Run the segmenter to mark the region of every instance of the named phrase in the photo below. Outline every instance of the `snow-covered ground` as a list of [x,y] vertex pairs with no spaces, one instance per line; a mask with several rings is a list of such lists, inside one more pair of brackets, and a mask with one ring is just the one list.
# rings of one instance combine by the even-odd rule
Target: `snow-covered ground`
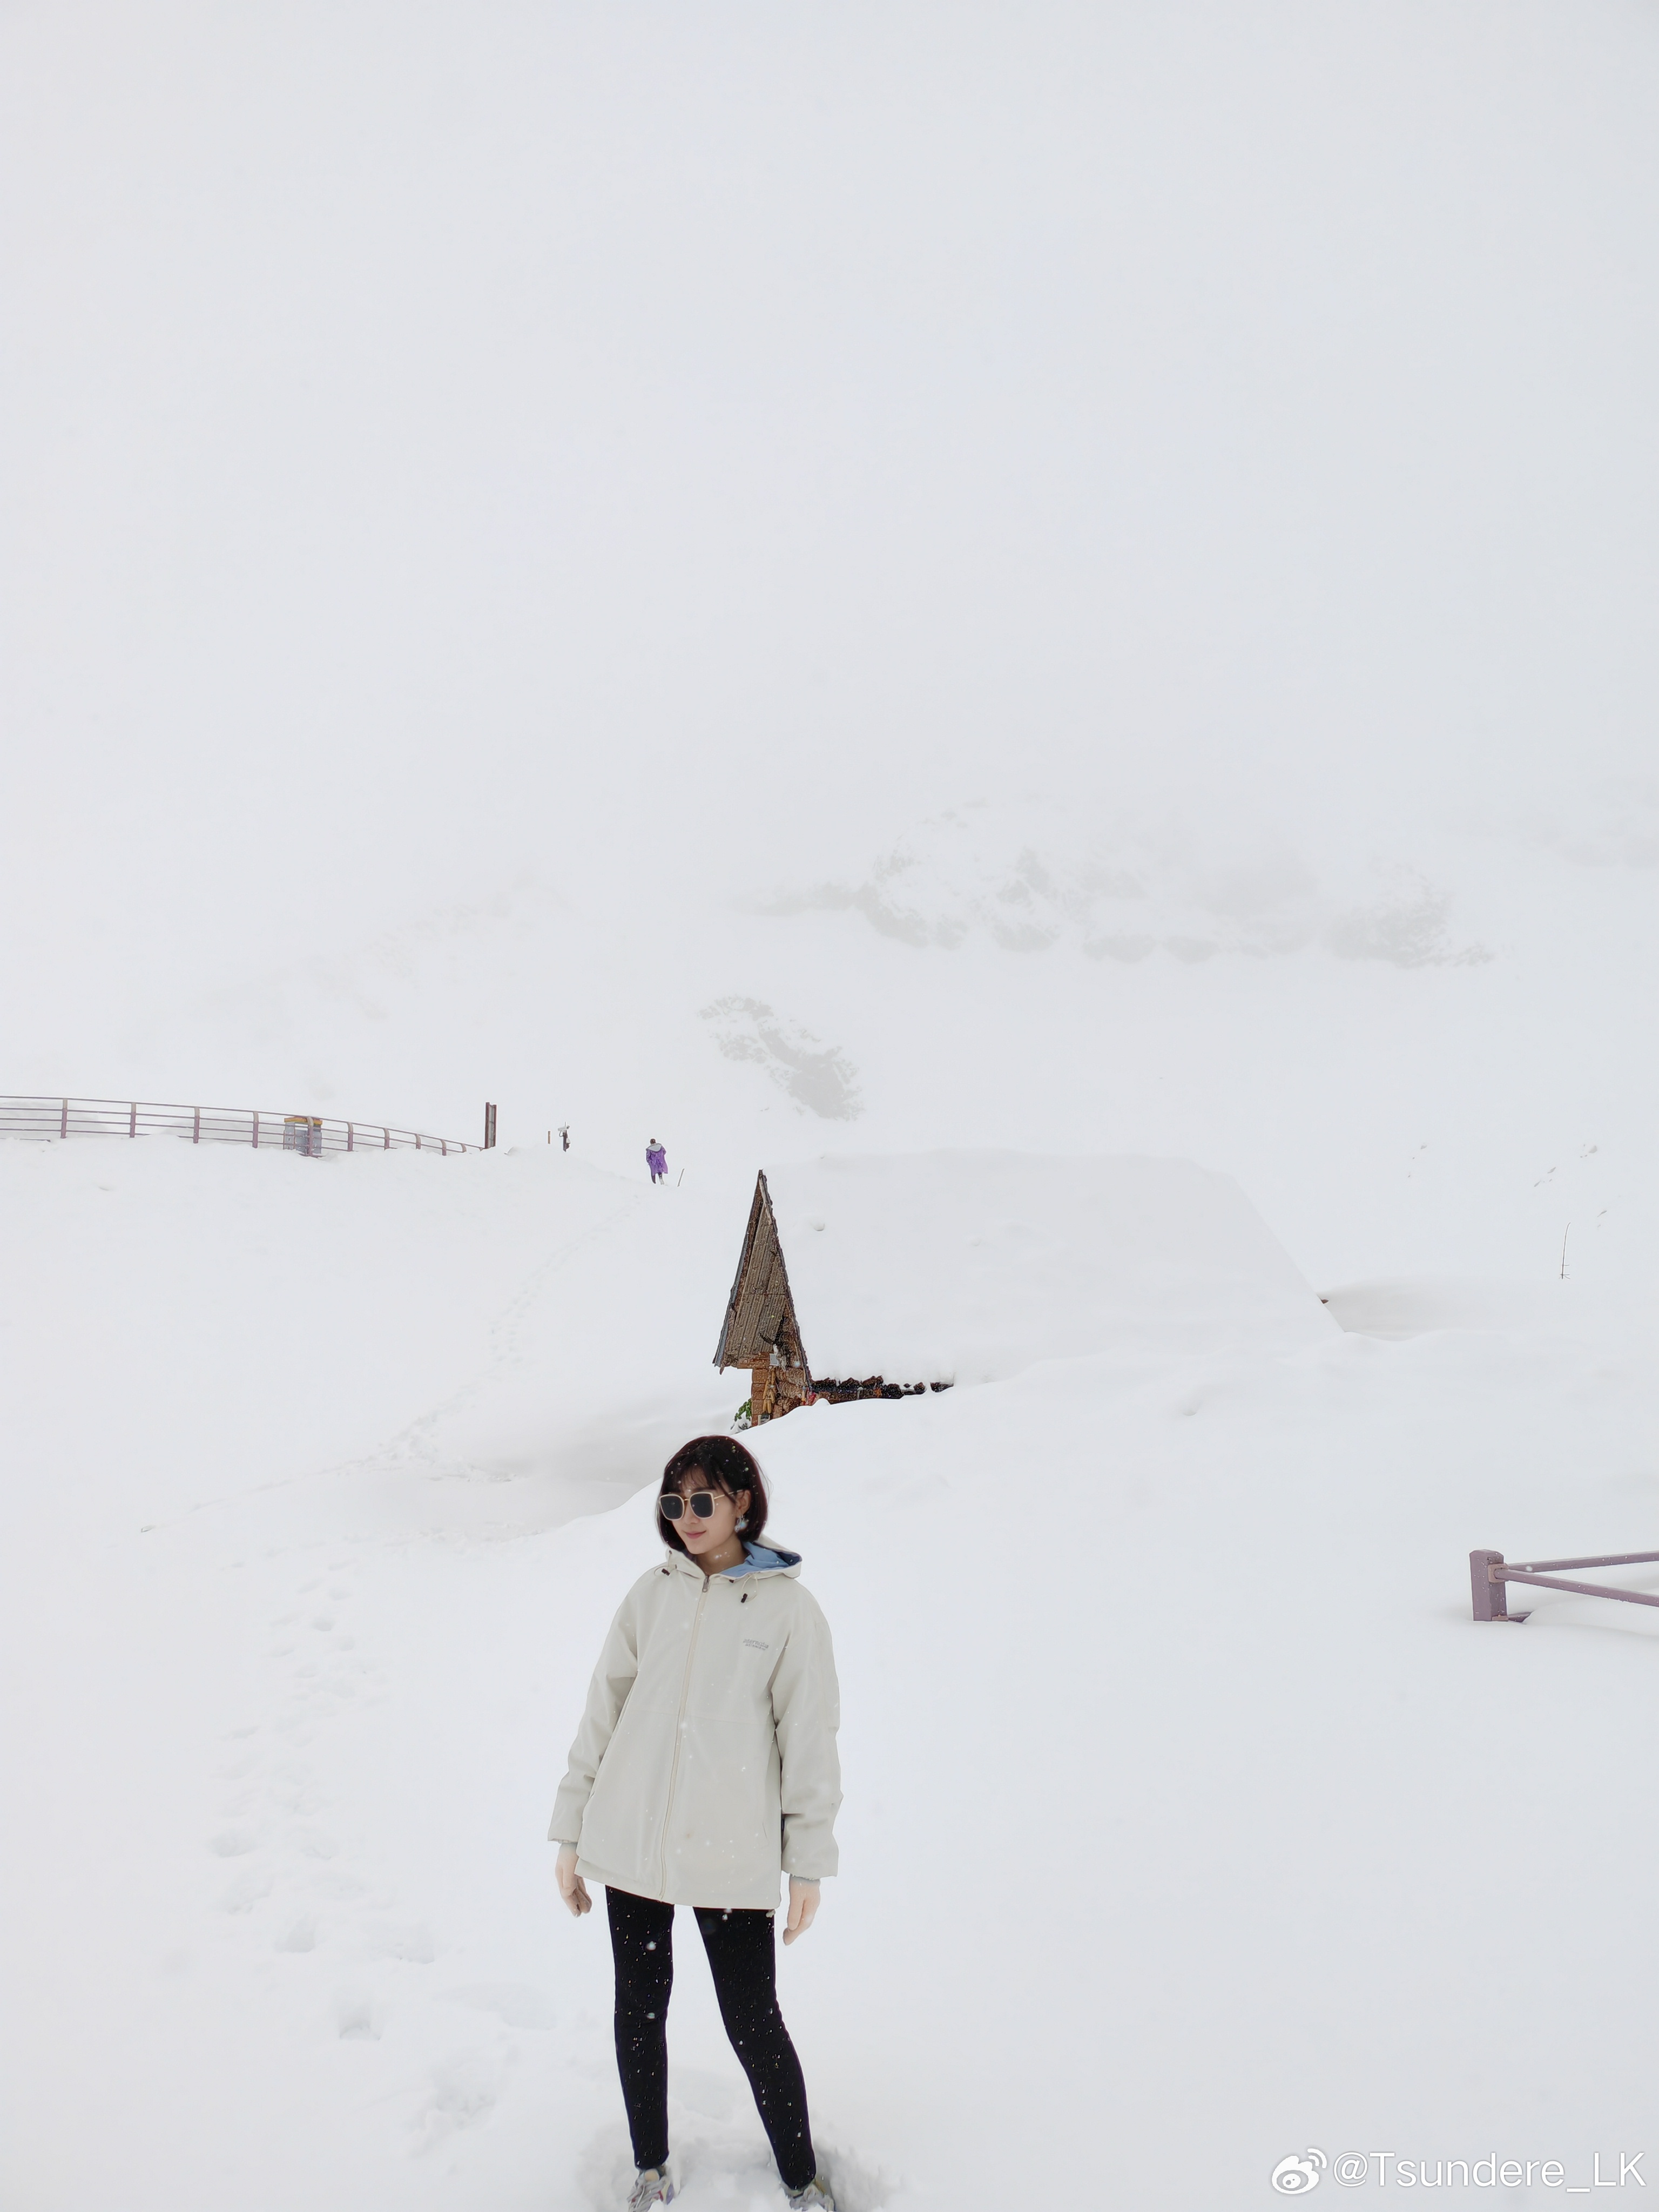
[[[1644,1613],[1547,1597],[1522,1630],[1472,1626],[1463,1555],[1483,1542],[1518,1555],[1635,1547],[1659,1509],[1650,1313],[1609,1312],[1558,1283],[1553,1310],[1390,1340],[1333,1329],[1272,1356],[1141,1342],[923,1401],[807,1409],[759,1433],[775,1519],[834,1623],[845,1688],[843,1869],[810,1940],[783,1955],[783,1993],[848,2212],[1056,2202],[1079,2155],[1103,2166],[1106,2203],[1267,2203],[1267,2174],[1291,2150],[1575,2160],[1643,2147],[1650,2101],[1640,1972],[1659,1929],[1650,1873]],[[5,1147],[7,1512],[6,2201],[35,2212],[608,2205],[628,2165],[609,2043],[605,1937],[557,1906],[544,1820],[599,1640],[621,1591],[653,1549],[641,1495],[665,1441],[729,1417],[743,1381],[707,1365],[744,1207],[605,1176],[544,1146],[448,1162],[404,1155],[317,1163],[155,1140]],[[763,2143],[690,1946],[672,2013],[676,2131],[690,2207],[775,2203]]]
[[[1396,2160],[1520,2160],[1531,2202],[1659,2153],[1640,2001],[1653,1929],[1645,1609],[1546,1597],[1523,1628],[1472,1625],[1463,1561],[1659,1544],[1652,1342],[1659,1307],[1655,574],[1659,574],[1659,31],[1629,0],[1304,0],[599,7],[68,2],[1,11],[0,1087],[349,1113],[474,1137],[499,1103],[495,1154],[315,1162],[160,1142],[0,1146],[0,1436],[3,1440],[0,2202],[8,2212],[604,2212],[625,2164],[602,1929],[557,1909],[544,1822],[602,1626],[651,1546],[641,1490],[681,1437],[730,1419],[745,1384],[709,1364],[757,1166],[854,1154],[1188,1158],[1243,1190],[1307,1285],[1305,1335],[1273,1342],[1118,1332],[1044,1365],[1011,1328],[979,1384],[917,1401],[808,1409],[760,1435],[777,1514],[835,1627],[846,1690],[844,1869],[782,1984],[846,2209],[1268,2204],[1280,2159],[1389,2152],[1351,2201],[1407,2185]],[[693,1944],[672,2027],[687,2209],[776,2202]]]

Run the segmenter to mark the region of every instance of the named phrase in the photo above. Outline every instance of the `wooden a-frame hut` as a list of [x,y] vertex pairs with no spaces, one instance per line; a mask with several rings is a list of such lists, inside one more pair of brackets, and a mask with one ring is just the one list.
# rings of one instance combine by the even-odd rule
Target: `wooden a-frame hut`
[[774,1418],[807,1401],[812,1395],[765,1173],[758,1173],[744,1243],[714,1361],[717,1369],[744,1365],[751,1370],[750,1417],[756,1423]]
[[[805,1349],[765,1170],[759,1171],[742,1250],[714,1358],[716,1368],[747,1367],[751,1373],[750,1417],[756,1424],[779,1417],[800,1405],[819,1400],[840,1402],[866,1397],[896,1398],[917,1394],[931,1387],[927,1382],[889,1382],[883,1375],[814,1379]],[[933,1389],[948,1389],[949,1381],[934,1381]]]

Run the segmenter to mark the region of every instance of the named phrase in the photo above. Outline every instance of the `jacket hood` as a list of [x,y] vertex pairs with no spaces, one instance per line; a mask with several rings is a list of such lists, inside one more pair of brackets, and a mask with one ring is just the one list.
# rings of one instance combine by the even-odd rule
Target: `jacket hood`
[[[784,1548],[745,1542],[745,1561],[712,1577],[717,1579],[757,1578],[766,1577],[798,1577],[803,1555]],[[672,1568],[702,1577],[702,1571],[689,1555],[665,1547],[665,1559]]]

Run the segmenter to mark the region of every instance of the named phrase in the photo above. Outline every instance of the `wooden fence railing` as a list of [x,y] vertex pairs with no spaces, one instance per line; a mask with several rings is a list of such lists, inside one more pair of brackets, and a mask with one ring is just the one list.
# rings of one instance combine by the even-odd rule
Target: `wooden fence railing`
[[437,1152],[443,1156],[480,1149],[455,1139],[376,1124],[301,1114],[145,1102],[0,1096],[0,1136],[54,1139],[92,1136],[132,1138],[161,1134],[195,1143],[215,1142],[293,1152],[306,1156],[407,1149]]

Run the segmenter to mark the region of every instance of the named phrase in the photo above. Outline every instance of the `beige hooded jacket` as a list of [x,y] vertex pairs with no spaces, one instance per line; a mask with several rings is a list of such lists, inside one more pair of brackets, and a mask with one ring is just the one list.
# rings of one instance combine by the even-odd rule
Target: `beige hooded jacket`
[[833,1825],[842,1796],[836,1743],[840,1706],[830,1632],[817,1604],[799,1582],[799,1555],[754,1549],[744,1567],[708,1577],[687,1556],[672,1551],[631,1588],[616,1617],[599,1662],[548,1832],[551,1840],[578,1844],[580,1875],[605,1885],[660,1901],[731,1908],[777,1908],[781,1873],[814,1880],[836,1872]]

